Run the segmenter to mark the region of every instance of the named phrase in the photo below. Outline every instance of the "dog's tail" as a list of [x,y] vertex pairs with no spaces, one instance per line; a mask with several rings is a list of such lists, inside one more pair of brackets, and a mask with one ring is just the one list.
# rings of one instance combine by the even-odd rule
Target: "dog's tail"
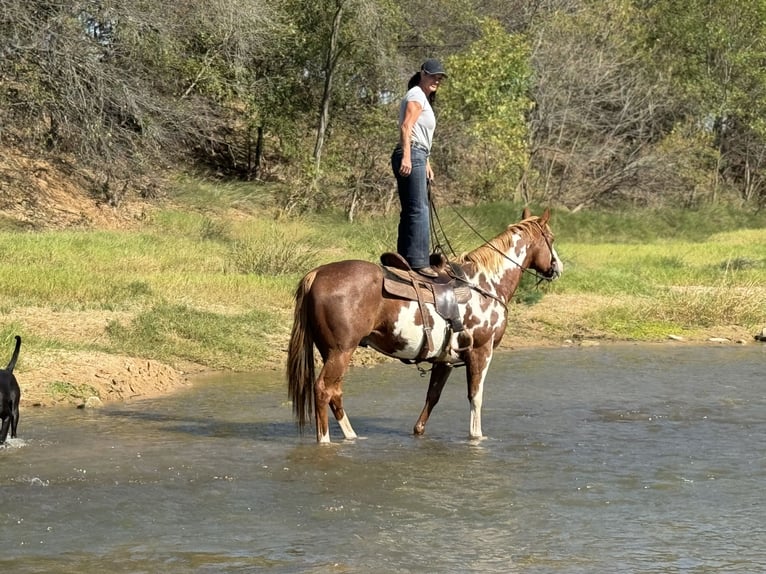
[[14,351],[11,359],[8,365],[5,370],[10,373],[12,373],[17,361],[19,354],[21,343],[21,337],[17,335],[15,337],[16,342]]

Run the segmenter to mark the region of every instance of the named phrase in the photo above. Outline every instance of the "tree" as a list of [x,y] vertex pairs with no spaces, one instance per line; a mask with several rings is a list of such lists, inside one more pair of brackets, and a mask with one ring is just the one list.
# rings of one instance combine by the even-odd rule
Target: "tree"
[[529,117],[531,140],[529,169],[526,174],[527,188],[540,200],[561,202],[573,207],[596,204],[617,204],[628,201],[646,204],[654,200],[669,171],[662,157],[655,155],[652,148],[673,125],[667,102],[667,85],[651,73],[637,22],[637,12],[632,2],[626,0],[614,1],[584,2],[579,10],[555,14],[531,29],[532,61],[535,72],[533,90],[535,105]]
[[251,86],[247,64],[268,45],[277,30],[267,3],[230,0],[199,1],[168,5],[148,0],[127,3],[93,0],[64,5],[36,0],[8,0],[4,5],[4,18],[0,31],[0,45],[4,46],[0,66],[0,75],[16,89],[3,92],[2,123],[14,126],[16,140],[26,147],[71,157],[94,174],[110,203],[118,203],[128,185],[139,185],[140,174],[150,174],[154,166],[182,159],[203,146],[221,126],[221,105]]
[[[471,164],[480,175],[472,191],[484,198],[498,197],[512,191],[520,180],[527,161],[527,129],[525,115],[530,108],[529,92],[531,73],[529,62],[529,50],[525,36],[508,34],[496,20],[481,21],[481,36],[464,50],[447,58],[447,66],[450,74],[445,94],[444,121],[453,132],[445,146],[460,144],[460,155],[466,163]],[[453,150],[451,156],[458,155]]]
[[766,53],[766,4],[761,0],[733,0],[724,4],[702,0],[690,0],[681,4],[668,0],[658,0],[646,11],[644,24],[647,45],[661,69],[673,82],[675,102],[680,115],[697,123],[700,130],[712,135],[711,140],[721,160],[715,167],[716,188],[727,182],[738,186],[741,198],[747,201],[756,198],[766,200],[766,71],[763,64]]
[[318,173],[328,129],[331,123],[331,108],[333,104],[346,111],[359,103],[367,103],[378,94],[395,44],[394,26],[397,16],[396,6],[391,2],[366,0],[293,0],[287,4],[301,42],[294,56],[301,73],[302,91],[297,93],[308,110],[313,109],[316,114],[316,135],[312,156]]

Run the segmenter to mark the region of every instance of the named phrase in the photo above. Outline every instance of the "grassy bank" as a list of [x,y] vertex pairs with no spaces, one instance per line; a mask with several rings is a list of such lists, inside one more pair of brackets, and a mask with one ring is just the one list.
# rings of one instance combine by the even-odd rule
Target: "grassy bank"
[[[253,186],[180,185],[172,206],[152,212],[138,229],[122,230],[22,232],[0,231],[1,349],[11,350],[13,334],[21,334],[25,341],[19,372],[33,371],[48,353],[77,353],[137,357],[175,366],[192,364],[211,369],[250,370],[281,367],[292,317],[292,294],[300,275],[317,264],[345,258],[375,259],[395,246],[396,215],[363,218],[350,225],[340,213],[301,217],[279,217],[269,206],[269,197],[255,194]],[[757,215],[720,210],[701,212],[635,212],[624,214],[553,212],[552,226],[566,271],[559,281],[538,289],[525,283],[510,311],[515,318],[506,343],[558,344],[566,339],[662,341],[672,334],[700,341],[712,336],[750,335],[766,326],[766,229]],[[491,237],[520,217],[521,205],[497,204],[454,210],[447,205],[438,212],[453,248],[459,252],[477,247],[484,237]],[[47,382],[61,387],[60,379]]]

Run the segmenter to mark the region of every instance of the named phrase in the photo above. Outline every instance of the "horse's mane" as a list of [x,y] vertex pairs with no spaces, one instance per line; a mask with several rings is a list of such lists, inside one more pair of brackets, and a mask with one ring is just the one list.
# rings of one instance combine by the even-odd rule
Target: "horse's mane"
[[461,263],[474,263],[477,267],[490,273],[496,273],[502,268],[505,262],[505,258],[503,254],[508,252],[512,246],[512,238],[515,233],[521,233],[531,238],[535,233],[543,230],[538,223],[540,218],[535,216],[523,220],[515,224],[510,225],[502,232],[494,238],[471,251],[463,254],[457,259]]

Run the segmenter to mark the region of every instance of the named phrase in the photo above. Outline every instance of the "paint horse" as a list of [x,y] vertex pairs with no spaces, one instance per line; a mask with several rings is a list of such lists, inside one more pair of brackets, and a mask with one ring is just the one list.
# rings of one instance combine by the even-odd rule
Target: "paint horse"
[[[423,434],[428,420],[455,365],[465,365],[470,406],[469,437],[482,438],[481,415],[484,383],[495,349],[499,345],[507,326],[507,305],[526,270],[548,280],[557,278],[564,268],[553,246],[554,237],[548,225],[550,214],[547,208],[542,216],[531,216],[526,208],[520,222],[509,226],[497,236],[458,258],[457,265],[465,272],[461,281],[470,288],[468,301],[458,305],[464,331],[455,332],[430,302],[426,304],[384,295],[384,269],[378,264],[356,260],[337,261],[315,268],[300,281],[295,294],[294,322],[289,343],[287,367],[288,391],[301,432],[305,427],[313,410],[317,442],[330,442],[328,406],[332,411],[346,439],[357,438],[343,406],[343,379],[356,348],[363,345],[406,362],[429,362],[432,366],[425,404],[414,428],[415,435]],[[315,377],[314,346],[324,362],[319,374]]]

